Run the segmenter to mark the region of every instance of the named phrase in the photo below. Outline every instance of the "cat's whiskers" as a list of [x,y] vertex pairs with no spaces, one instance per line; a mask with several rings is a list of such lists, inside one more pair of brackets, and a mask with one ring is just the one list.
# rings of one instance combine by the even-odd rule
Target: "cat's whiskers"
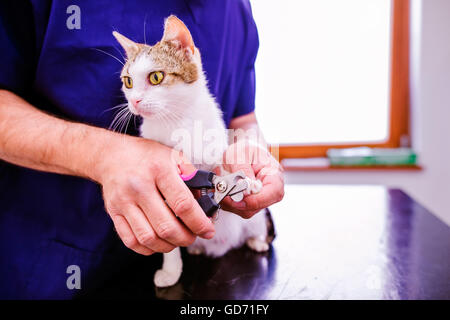
[[111,129],[114,131],[116,131],[122,123],[129,113],[131,113],[128,108],[129,107],[125,107],[117,113],[110,126],[109,129]]
[[169,112],[165,110],[159,113],[162,118],[164,118],[164,119],[168,125],[172,125],[176,122],[178,122],[183,119],[182,116],[178,115],[177,113]]
[[173,125],[175,124],[181,120],[181,117],[178,118],[174,117],[169,113],[164,111],[165,112],[159,112],[159,119],[164,122],[164,125],[168,128],[175,126]]
[[176,101],[178,102],[174,103],[171,109],[171,113],[180,117],[181,118],[185,117],[185,110],[191,110],[191,104],[186,102],[180,101]]
[[151,100],[147,102],[150,105],[154,108],[156,109],[160,109],[162,111],[155,112],[153,115],[154,119],[163,123],[165,127],[170,127],[170,122],[165,115],[164,109],[159,102]]
[[157,120],[163,123],[163,124],[166,128],[170,127],[170,123],[164,115],[165,114],[159,113],[155,114],[157,115]]
[[116,114],[109,127],[109,129],[113,129],[114,130],[115,125],[120,118],[125,111],[126,113],[126,108],[125,108],[121,110]]
[[137,116],[133,114],[133,116],[134,128],[138,127],[137,126],[136,121]]
[[121,103],[123,104],[119,104],[111,108],[106,109],[100,114],[102,114],[109,111],[124,107],[125,106],[129,107],[128,106],[128,103]]
[[122,128],[123,122],[125,118],[128,114],[128,112],[126,111],[124,112],[123,112],[117,121],[117,125],[115,127],[114,131],[116,131],[120,133]]
[[125,133],[127,132],[130,121],[133,116],[134,115],[130,112],[129,111],[128,118],[124,132]]
[[147,45],[146,40],[146,24],[147,12],[144,19],[144,44]]
[[186,117],[182,110],[173,109],[169,114],[170,117],[176,121],[181,121],[185,119]]
[[122,118],[123,120],[122,116],[118,121],[117,120],[113,128],[111,129],[115,132],[120,132],[120,129],[119,128],[122,122]]
[[180,122],[183,118],[179,115],[175,113],[167,113],[167,118],[174,122]]
[[126,61],[126,59],[120,50],[115,46],[114,47],[118,53],[119,53],[123,60],[124,61]]
[[130,112],[128,112],[124,118],[123,123],[122,121],[121,131],[119,132],[126,133],[128,129],[129,121],[131,119],[132,113]]
[[127,112],[122,118],[121,124],[119,129],[119,133],[126,133],[128,121],[127,121],[130,117],[131,116],[131,112]]
[[119,106],[123,108],[117,112],[116,115],[117,116],[128,109],[128,104],[125,105]]
[[103,50],[96,48],[90,48],[92,49],[103,53],[113,58],[119,62],[123,67],[125,63],[123,62],[117,57]]

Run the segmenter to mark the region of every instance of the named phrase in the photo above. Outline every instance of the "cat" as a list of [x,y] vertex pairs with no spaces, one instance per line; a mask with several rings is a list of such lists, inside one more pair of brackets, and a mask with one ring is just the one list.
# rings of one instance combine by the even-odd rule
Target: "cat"
[[[223,154],[228,146],[228,136],[219,106],[209,91],[201,60],[199,49],[195,47],[191,34],[183,22],[172,14],[165,20],[164,31],[161,41],[152,46],[134,42],[114,30],[113,35],[125,51],[127,58],[121,73],[123,84],[122,89],[128,102],[129,112],[142,117],[142,123],[140,127],[140,135],[145,138],[154,140],[183,152],[197,168],[211,171],[221,163]],[[246,243],[253,251],[262,252],[269,250],[269,240],[265,213],[258,213],[249,219],[244,219],[233,213],[220,209],[220,214],[215,223],[215,236],[209,240],[198,238],[186,250],[191,254],[204,254],[211,257],[221,257],[231,249],[239,247]],[[167,287],[177,283],[182,273],[182,262],[180,248],[176,248],[170,252],[163,254],[163,266],[154,274],[154,282],[157,287]],[[213,130],[215,138],[201,144],[193,141],[193,150],[187,150],[190,144],[180,146],[174,137],[178,133],[187,133],[192,137],[199,126],[203,133]],[[250,181],[249,193],[257,193],[262,188],[260,180]],[[204,152],[207,148],[216,151],[208,154]]]

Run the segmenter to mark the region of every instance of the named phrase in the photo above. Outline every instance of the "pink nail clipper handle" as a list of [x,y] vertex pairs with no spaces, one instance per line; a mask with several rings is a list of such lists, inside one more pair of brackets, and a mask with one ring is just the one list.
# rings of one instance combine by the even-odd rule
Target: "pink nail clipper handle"
[[197,174],[198,170],[196,170],[192,173],[187,175],[181,174],[180,177],[181,177],[183,181],[187,181],[190,180]]
[[195,170],[194,172],[188,175],[180,175],[181,178],[187,186],[191,189],[197,189],[202,191],[202,196],[199,198],[197,200],[200,206],[205,213],[208,217],[212,217],[213,215],[220,207],[214,198],[214,192],[208,192],[208,189],[214,189],[213,179],[215,175],[213,172],[202,170]]

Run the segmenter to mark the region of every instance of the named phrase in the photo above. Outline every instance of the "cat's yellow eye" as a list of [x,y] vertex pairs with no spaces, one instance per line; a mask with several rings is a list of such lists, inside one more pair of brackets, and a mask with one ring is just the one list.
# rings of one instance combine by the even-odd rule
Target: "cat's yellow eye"
[[164,77],[164,73],[160,71],[154,71],[156,72],[151,72],[148,77],[149,77],[149,80],[152,85],[157,85],[161,83]]
[[131,77],[127,76],[123,76],[122,79],[123,82],[126,88],[131,89],[133,86],[133,82]]

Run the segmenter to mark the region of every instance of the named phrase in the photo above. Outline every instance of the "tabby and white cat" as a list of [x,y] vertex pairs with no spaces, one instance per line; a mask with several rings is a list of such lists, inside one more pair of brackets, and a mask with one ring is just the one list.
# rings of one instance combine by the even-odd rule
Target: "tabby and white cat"
[[[163,39],[153,46],[137,43],[116,32],[112,33],[126,52],[127,59],[121,74],[123,85],[122,89],[127,99],[130,112],[143,118],[143,122],[140,131],[142,137],[154,140],[173,148],[181,150],[198,169],[212,170],[221,163],[223,153],[228,146],[228,137],[219,107],[207,88],[207,82],[202,67],[200,52],[195,46],[190,32],[181,20],[174,16],[166,18]],[[252,249],[259,252],[268,251],[266,216],[260,212],[249,219],[244,219],[235,214],[221,210],[219,218],[215,223],[215,237],[209,240],[198,238],[187,249],[190,254],[204,254],[214,257],[222,256],[233,248],[239,247],[246,243]],[[154,284],[159,287],[171,286],[177,282],[182,272],[182,264],[180,248],[175,248],[172,252],[164,254],[163,267],[155,273]],[[193,142],[194,150],[186,150],[173,138],[175,133],[181,129],[193,138],[198,127],[205,132],[212,129],[216,133],[214,139],[200,143]],[[212,161],[205,161],[205,148],[219,149]],[[260,181],[252,181],[251,191],[256,193],[261,186]]]

